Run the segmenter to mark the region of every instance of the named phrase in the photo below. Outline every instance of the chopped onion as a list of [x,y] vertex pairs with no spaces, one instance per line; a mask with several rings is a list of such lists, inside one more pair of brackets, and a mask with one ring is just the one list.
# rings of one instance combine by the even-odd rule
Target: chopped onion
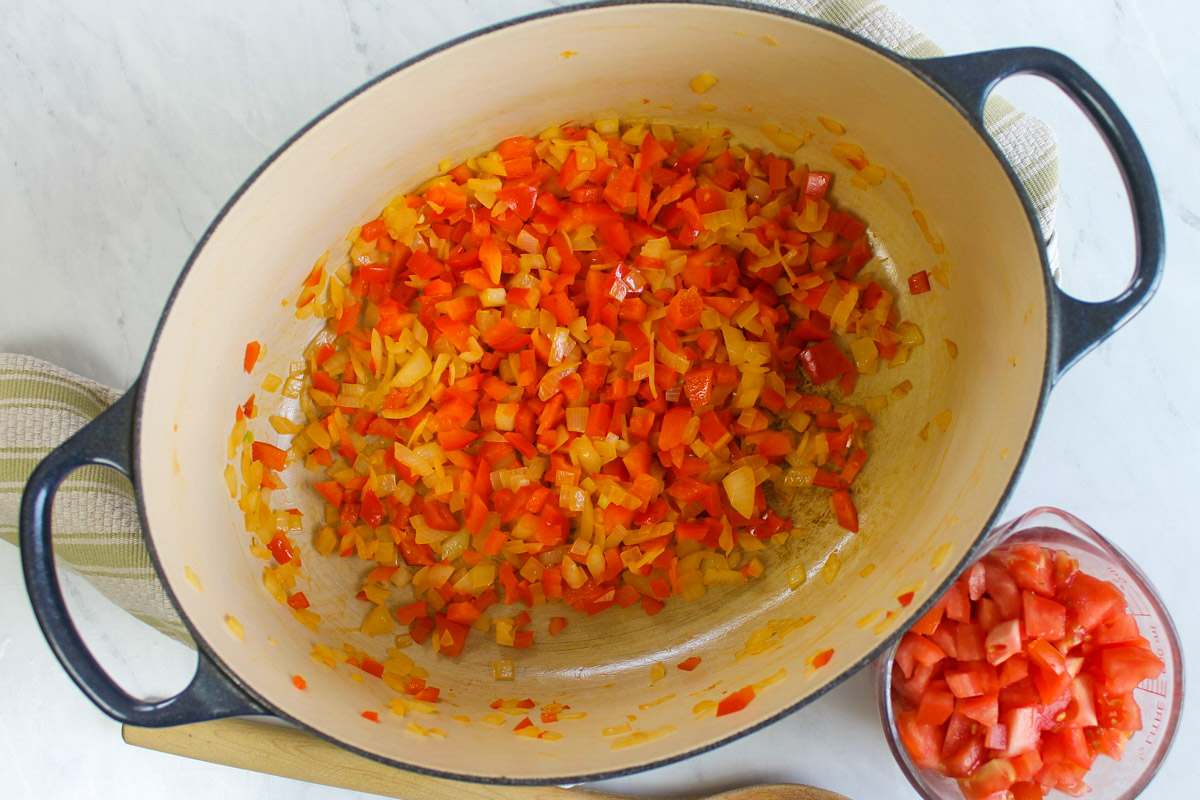
[[746,189],[748,196],[756,202],[761,204],[765,202],[770,198],[771,190],[767,182],[757,177],[751,177],[747,183]]
[[495,414],[496,430],[512,432],[515,428],[515,423],[517,414],[520,409],[520,404],[516,403],[498,403]]
[[659,342],[656,346],[656,354],[659,361],[669,368],[679,373],[685,373],[690,369],[691,361],[682,355],[674,352],[665,347],[663,343]]
[[869,375],[876,373],[878,364],[878,349],[875,342],[870,337],[861,337],[851,342],[850,347],[851,353],[855,361],[856,369],[860,374]]
[[743,466],[723,477],[722,482],[731,504],[735,511],[745,517],[750,518],[754,511],[755,486],[753,471],[748,467]]
[[571,432],[578,433],[585,431],[589,409],[585,407],[572,407],[565,410],[567,430]]
[[514,244],[518,248],[526,253],[534,253],[541,250],[541,242],[527,229],[523,228],[514,239]]
[[575,344],[568,329],[564,327],[557,327],[554,331],[551,341],[551,346],[548,364],[552,367],[562,364],[570,355],[575,348]]
[[574,512],[582,512],[586,498],[586,492],[581,488],[577,487],[563,486],[560,490],[560,505],[564,510]]
[[495,308],[504,307],[506,300],[506,290],[502,288],[490,288],[482,290],[479,295],[480,301],[484,307],[491,308]]
[[799,147],[803,145],[804,141],[793,134],[783,131],[776,125],[769,124],[763,125],[760,129],[761,133],[776,146],[789,154],[794,153]]
[[394,456],[397,461],[413,472],[423,477],[429,475],[433,474],[434,470],[431,464],[415,452],[397,441],[394,446]]
[[410,387],[430,373],[433,366],[428,354],[424,349],[419,349],[405,362],[392,381],[392,385],[398,387]]

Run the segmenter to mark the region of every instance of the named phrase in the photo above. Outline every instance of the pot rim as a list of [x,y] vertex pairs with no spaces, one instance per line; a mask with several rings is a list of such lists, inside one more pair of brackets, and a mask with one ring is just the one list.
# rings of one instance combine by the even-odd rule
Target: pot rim
[[[981,117],[974,115],[954,96],[917,66],[922,59],[911,59],[828,22],[781,7],[767,6],[744,0],[590,0],[569,6],[553,8],[498,22],[445,41],[407,59],[368,80],[324,109],[267,156],[222,206],[192,250],[168,296],[134,387],[136,394],[132,438],[132,480],[144,541],[159,578],[166,574],[155,547],[141,494],[141,408],[159,340],[180,290],[207,243],[235,205],[268,168],[309,131],[348,102],[413,65],[473,39],[519,25],[556,16],[595,9],[650,4],[725,7],[780,17],[831,32],[882,55],[926,84],[965,119],[986,144],[1011,182],[1037,241],[1048,324],[1041,385],[1030,425],[1010,476],[992,513],[953,569],[911,616],[915,619],[923,615],[978,556],[987,534],[996,524],[1025,465],[1054,379],[1054,324],[1060,313],[1054,298],[1054,286],[1036,212],[1012,165],[986,130]],[[826,695],[868,665],[897,641],[904,631],[900,627],[885,636],[861,658],[846,667],[829,682],[764,719],[702,745],[666,757],[611,770],[548,778],[515,779],[504,776],[483,776],[451,772],[389,758],[353,746],[300,721],[252,689],[214,650],[192,624],[167,580],[160,583],[203,658],[209,659],[231,685],[274,715],[358,755],[386,765],[442,779],[504,785],[542,786],[591,782],[627,776],[693,758],[773,724]]]

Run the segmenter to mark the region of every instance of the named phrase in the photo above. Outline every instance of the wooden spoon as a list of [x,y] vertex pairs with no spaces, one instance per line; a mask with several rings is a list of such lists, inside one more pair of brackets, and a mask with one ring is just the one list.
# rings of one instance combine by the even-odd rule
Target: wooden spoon
[[[243,719],[228,719],[154,730],[123,725],[121,734],[128,744],[176,755],[314,783],[409,800],[637,800],[631,797],[576,788],[485,785],[441,779],[393,768],[354,754],[302,730]],[[848,800],[843,795],[807,786],[778,784],[741,788],[711,796],[708,800]]]

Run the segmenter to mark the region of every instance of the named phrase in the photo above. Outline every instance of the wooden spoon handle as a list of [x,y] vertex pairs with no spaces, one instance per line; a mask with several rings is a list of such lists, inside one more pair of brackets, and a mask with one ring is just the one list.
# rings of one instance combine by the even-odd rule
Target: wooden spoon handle
[[229,766],[325,785],[409,800],[636,800],[626,796],[576,789],[475,784],[436,778],[387,766],[355,754],[301,730],[242,719],[232,718],[171,728],[153,729],[122,726],[123,739],[131,745]]

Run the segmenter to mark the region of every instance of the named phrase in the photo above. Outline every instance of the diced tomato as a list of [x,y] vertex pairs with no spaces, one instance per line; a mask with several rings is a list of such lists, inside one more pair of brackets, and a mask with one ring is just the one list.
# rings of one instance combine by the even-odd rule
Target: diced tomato
[[1104,647],[1100,655],[1100,677],[1104,683],[1106,692],[1120,694],[1129,693],[1143,681],[1156,679],[1165,667],[1164,662],[1144,645],[1123,644]]
[[944,598],[946,619],[958,622],[970,622],[971,612],[969,595],[961,582],[955,582],[949,589]]
[[1080,675],[1073,680],[1071,687],[1071,698],[1066,708],[1063,722],[1085,728],[1099,725],[1096,712],[1094,687],[1091,675]]
[[941,748],[945,730],[938,726],[918,723],[916,711],[898,710],[895,714],[898,735],[915,766],[921,769],[929,769],[938,770],[942,769]]
[[1043,548],[1038,545],[1030,543],[1004,549],[1000,557],[1006,565],[1015,582],[1019,588],[1046,597],[1053,597],[1055,589],[1055,584],[1050,554]]
[[1023,605],[1022,620],[1025,636],[1031,638],[1041,638],[1052,641],[1062,639],[1066,632],[1066,607],[1052,600],[1026,591],[1023,594]]
[[1021,609],[1021,600],[1019,590],[1012,576],[1001,563],[984,559],[986,589],[987,595],[995,601],[1004,619],[1011,619],[1019,617]]
[[984,762],[967,777],[959,782],[959,786],[966,800],[989,800],[997,795],[1003,796],[1016,781],[1016,772],[1011,762],[1004,758],[994,758]]
[[927,636],[932,634],[936,630],[945,610],[945,606],[944,602],[939,602],[929,609],[910,629],[910,631]]
[[1136,641],[1141,637],[1135,618],[1128,614],[1119,614],[1104,622],[1093,631],[1092,640],[1095,644],[1103,645],[1110,644],[1116,644]]
[[965,778],[972,774],[983,761],[986,753],[982,733],[976,733],[969,736],[960,746],[949,753],[943,752],[944,773],[948,776],[958,778]]
[[[1087,789],[1083,779],[1100,752],[1119,759],[1130,732],[1141,729],[1141,715],[1133,691],[1142,681],[1155,679],[1165,667],[1138,632],[1135,618],[1124,613],[1124,598],[1112,584],[1081,573],[1070,555],[1031,544],[1003,547],[970,568],[917,624],[921,632],[906,632],[895,652],[892,680],[898,735],[914,759],[919,757],[949,777],[957,778],[965,798],[1024,800],[1043,797],[1045,790],[1058,789],[1076,797]],[[918,722],[925,725],[926,741],[916,734]],[[940,763],[928,756],[936,749]]]
[[1124,612],[1125,606],[1124,597],[1113,584],[1081,572],[1076,574],[1068,587],[1058,597],[1085,631],[1091,631],[1103,622]]
[[969,718],[985,726],[992,727],[998,724],[999,707],[998,702],[998,694],[986,694],[968,698],[961,698],[955,701],[955,708]]
[[1002,755],[1009,757],[1033,750],[1037,747],[1040,736],[1037,724],[1037,709],[1032,705],[1006,710],[1000,717],[1006,728],[1008,745]]
[[970,622],[963,622],[955,627],[955,639],[956,659],[963,661],[976,661],[985,659],[987,652],[985,648],[985,634],[980,625]]
[[927,666],[932,666],[938,663],[945,657],[945,653],[934,643],[922,635],[910,631],[904,635],[899,643],[895,657],[895,662],[901,669],[906,678],[911,676],[917,663]]
[[931,683],[921,698],[917,711],[917,722],[930,725],[940,725],[946,722],[955,709],[955,697],[951,692],[945,681],[938,680]]
[[1094,727],[1085,728],[1085,735],[1092,750],[1099,755],[1104,755],[1115,760],[1121,759],[1128,736],[1126,732],[1111,728]]
[[979,696],[986,693],[987,688],[981,679],[981,674],[976,670],[969,668],[963,669],[947,669],[944,673],[947,684],[955,697],[962,698]]
[[986,660],[995,665],[1001,664],[1022,652],[1022,643],[1019,620],[1014,619],[1001,622],[987,632],[985,640]]

